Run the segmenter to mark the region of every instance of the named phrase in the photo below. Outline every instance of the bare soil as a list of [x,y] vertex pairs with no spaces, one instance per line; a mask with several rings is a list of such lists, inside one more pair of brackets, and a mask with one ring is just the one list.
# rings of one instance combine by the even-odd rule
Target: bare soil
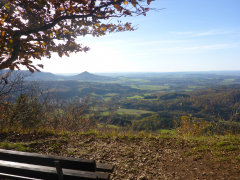
[[240,148],[238,144],[234,150],[211,150],[211,147],[207,148],[198,148],[204,145],[196,141],[191,141],[172,137],[146,138],[137,138],[124,136],[118,137],[101,137],[96,135],[86,134],[74,134],[59,135],[35,133],[36,134],[0,134],[0,148],[20,150],[25,150],[38,153],[81,158],[94,159],[98,162],[116,165],[114,171],[111,175],[111,180],[122,179],[133,179],[142,180],[147,179],[151,180],[164,179],[194,180],[192,179],[227,180],[240,180]]

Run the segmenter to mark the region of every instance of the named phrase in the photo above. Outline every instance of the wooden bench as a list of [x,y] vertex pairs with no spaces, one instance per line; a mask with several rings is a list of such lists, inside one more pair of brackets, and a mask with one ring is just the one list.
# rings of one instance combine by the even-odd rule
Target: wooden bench
[[65,157],[39,154],[35,153],[22,152],[9,150],[0,149],[0,179],[6,178],[7,179],[38,179],[61,180],[91,180],[95,179],[104,180],[110,180],[110,174],[114,169],[114,165],[104,164],[100,163],[96,163],[95,160],[90,160],[86,159]]

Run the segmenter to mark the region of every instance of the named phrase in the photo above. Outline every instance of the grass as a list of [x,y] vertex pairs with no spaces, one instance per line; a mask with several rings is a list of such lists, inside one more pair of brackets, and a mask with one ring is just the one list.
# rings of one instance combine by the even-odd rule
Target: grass
[[117,110],[117,113],[122,114],[131,114],[138,115],[148,113],[155,113],[151,111],[140,110],[132,109],[123,109],[121,108]]
[[156,91],[165,89],[169,89],[170,86],[164,86],[150,85],[142,85],[136,86],[134,85],[130,87],[132,87],[132,88],[144,90],[152,90]]
[[156,91],[155,93],[157,94],[166,93],[166,91]]
[[235,81],[235,79],[225,79],[221,82],[225,84],[230,83]]
[[108,93],[102,96],[103,97],[105,102],[109,101],[110,99],[111,101],[111,97],[112,97],[119,94],[120,93]]
[[[240,141],[240,136],[238,135],[226,135],[224,136],[215,136],[207,137],[203,136],[191,138],[190,137],[189,141],[193,146],[192,150],[190,153],[201,156],[206,155],[211,156],[215,158],[220,161],[222,160],[226,161],[230,161],[238,156],[240,151],[240,145],[239,147]],[[224,155],[224,159],[220,158],[218,157],[223,157]]]
[[138,95],[134,95],[136,96],[127,97],[127,99],[143,99],[144,97]]
[[101,112],[101,114],[102,116],[106,116],[110,114],[109,112],[103,111],[105,112]]
[[103,96],[114,96],[120,94],[118,93],[108,93]]
[[176,134],[176,130],[172,129],[171,130],[167,129],[160,129],[157,131],[161,134],[166,134],[175,135]]
[[128,81],[132,81],[141,82],[151,82],[149,80],[139,79],[128,79]]
[[[154,99],[144,99],[144,97],[142,96],[137,95],[133,96],[127,97],[127,99],[138,99],[146,101],[158,100],[156,99],[158,98]],[[145,94],[150,94],[151,96],[151,93],[147,93]]]
[[105,97],[104,100],[106,102],[112,99],[110,98],[112,97]]
[[126,77],[118,77],[118,79],[123,81],[127,81],[129,79]]
[[202,89],[206,88],[206,86],[189,86],[190,89]]
[[144,96],[148,96],[152,95],[152,93],[145,93]]
[[31,150],[29,149],[31,148],[27,147],[28,146],[24,143],[16,143],[4,142],[0,142],[0,148],[5,149],[9,149],[9,150],[13,149],[19,151],[27,152]]
[[116,129],[120,129],[120,127],[115,125],[109,125],[101,124],[101,123],[96,126],[100,127],[104,127]]
[[193,90],[193,89],[183,89],[188,92],[194,91]]

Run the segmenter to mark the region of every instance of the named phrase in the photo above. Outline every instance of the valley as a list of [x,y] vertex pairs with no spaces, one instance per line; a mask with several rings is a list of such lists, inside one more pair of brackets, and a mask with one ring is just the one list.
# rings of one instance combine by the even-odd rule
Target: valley
[[[103,116],[103,120],[111,118],[111,124],[116,126],[129,127],[136,131],[146,130],[149,131],[155,131],[163,129],[170,130],[178,126],[181,120],[181,117],[186,116],[193,120],[199,121],[202,120],[209,122],[224,122],[227,127],[226,122],[233,121],[240,124],[240,115],[239,117],[240,106],[239,102],[240,98],[240,72],[217,72],[163,73],[133,73],[111,74],[103,76],[93,74],[86,72],[73,76],[65,76],[57,80],[51,80],[55,75],[47,73],[35,73],[26,79],[29,81],[36,79],[44,93],[51,92],[57,92],[58,96],[69,101],[83,98],[91,92],[91,99],[95,99],[100,104],[104,103],[109,104],[114,112],[108,113],[106,108],[101,109],[101,114],[98,116]],[[240,125],[238,124],[236,132],[240,129]]]

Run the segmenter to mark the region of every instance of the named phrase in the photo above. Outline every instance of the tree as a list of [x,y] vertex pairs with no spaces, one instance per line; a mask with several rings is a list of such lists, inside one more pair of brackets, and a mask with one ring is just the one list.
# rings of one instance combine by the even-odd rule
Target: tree
[[[32,58],[41,60],[42,57],[51,58],[51,53],[56,51],[61,58],[64,55],[69,56],[69,54],[75,52],[75,53],[90,50],[90,47],[83,47],[82,45],[75,42],[76,36],[85,36],[87,33],[98,37],[112,32],[131,31],[135,30],[135,27],[128,22],[124,24],[119,21],[115,24],[104,21],[113,18],[131,16],[146,15],[146,12],[154,9],[148,6],[153,0],[69,0],[2,0],[0,3],[0,70],[9,68],[13,71],[16,67],[19,71],[19,65],[25,65],[32,73],[35,70],[40,71],[38,67],[43,68],[43,64],[33,65]],[[142,4],[147,1],[146,5]]]
[[8,96],[9,94],[14,95],[12,94],[16,94],[25,88],[23,88],[24,79],[32,74],[30,72],[26,73],[18,71],[14,71],[12,72],[9,70],[3,70],[1,71],[0,72],[0,105],[5,102],[3,100],[7,98],[11,98],[11,96]]

